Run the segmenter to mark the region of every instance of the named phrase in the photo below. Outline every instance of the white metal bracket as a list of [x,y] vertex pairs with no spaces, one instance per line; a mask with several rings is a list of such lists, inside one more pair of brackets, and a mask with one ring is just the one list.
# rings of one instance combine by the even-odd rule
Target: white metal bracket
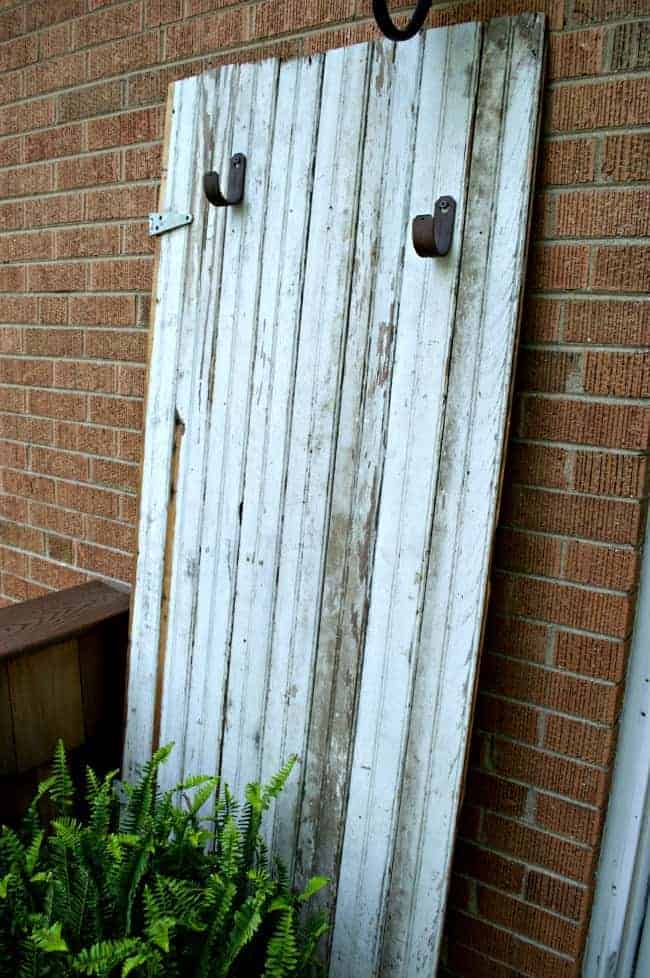
[[164,212],[155,212],[149,213],[149,236],[157,236],[182,226],[190,224],[193,219],[193,215],[176,212],[168,211]]

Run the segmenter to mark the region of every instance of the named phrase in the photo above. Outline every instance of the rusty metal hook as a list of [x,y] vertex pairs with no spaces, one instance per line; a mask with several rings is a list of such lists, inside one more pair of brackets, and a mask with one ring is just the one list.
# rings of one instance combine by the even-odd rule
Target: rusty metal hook
[[419,0],[410,21],[404,29],[398,28],[393,22],[387,8],[386,0],[373,0],[373,11],[377,24],[388,39],[398,42],[410,39],[421,29],[427,17],[432,4],[432,0]]
[[435,203],[433,215],[419,215],[412,220],[412,238],[415,251],[421,257],[443,257],[448,254],[452,243],[456,206],[454,198],[447,196],[441,196]]
[[206,172],[203,179],[204,189],[208,201],[213,205],[219,207],[237,205],[243,200],[246,166],[246,155],[238,153],[231,157],[227,192],[225,196],[221,191],[219,174],[215,171]]

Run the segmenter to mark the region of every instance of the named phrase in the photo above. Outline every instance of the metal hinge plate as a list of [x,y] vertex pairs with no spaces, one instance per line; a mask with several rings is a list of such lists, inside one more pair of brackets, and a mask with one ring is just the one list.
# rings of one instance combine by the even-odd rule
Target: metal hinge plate
[[165,212],[153,212],[149,214],[149,236],[155,236],[160,235],[180,227],[190,224],[193,219],[192,215],[177,212],[167,211]]

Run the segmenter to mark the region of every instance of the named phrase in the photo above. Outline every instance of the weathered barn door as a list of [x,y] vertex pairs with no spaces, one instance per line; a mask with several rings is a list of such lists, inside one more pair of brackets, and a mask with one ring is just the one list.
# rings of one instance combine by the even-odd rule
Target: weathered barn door
[[[193,223],[162,237],[158,262],[142,482],[138,569],[132,629],[126,768],[131,773],[159,741],[177,743],[166,776],[171,783],[192,772],[220,772],[237,792],[250,780],[271,775],[293,751],[302,763],[277,807],[269,833],[300,878],[317,871],[335,879],[331,976],[432,976],[437,955],[470,717],[505,434],[534,159],[543,40],[543,19],[532,15],[427,32],[407,44],[369,43],[293,61],[229,67],[173,85],[162,210],[192,212]],[[458,201],[453,246],[445,258],[420,259],[411,245],[409,224],[444,194]],[[217,210],[204,199],[201,175],[212,168],[225,173],[232,153],[246,153],[248,164],[243,204]]]

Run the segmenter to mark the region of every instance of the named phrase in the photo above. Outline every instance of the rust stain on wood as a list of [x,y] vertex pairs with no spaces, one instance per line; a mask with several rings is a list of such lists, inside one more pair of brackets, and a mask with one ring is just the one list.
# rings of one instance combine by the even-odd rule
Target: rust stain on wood
[[176,519],[177,513],[177,491],[182,441],[185,431],[185,425],[178,416],[175,417],[167,515],[167,526],[165,540],[164,567],[161,609],[161,621],[158,648],[157,668],[154,707],[154,721],[152,742],[154,751],[159,746],[164,670],[168,638],[170,587],[173,567]]

